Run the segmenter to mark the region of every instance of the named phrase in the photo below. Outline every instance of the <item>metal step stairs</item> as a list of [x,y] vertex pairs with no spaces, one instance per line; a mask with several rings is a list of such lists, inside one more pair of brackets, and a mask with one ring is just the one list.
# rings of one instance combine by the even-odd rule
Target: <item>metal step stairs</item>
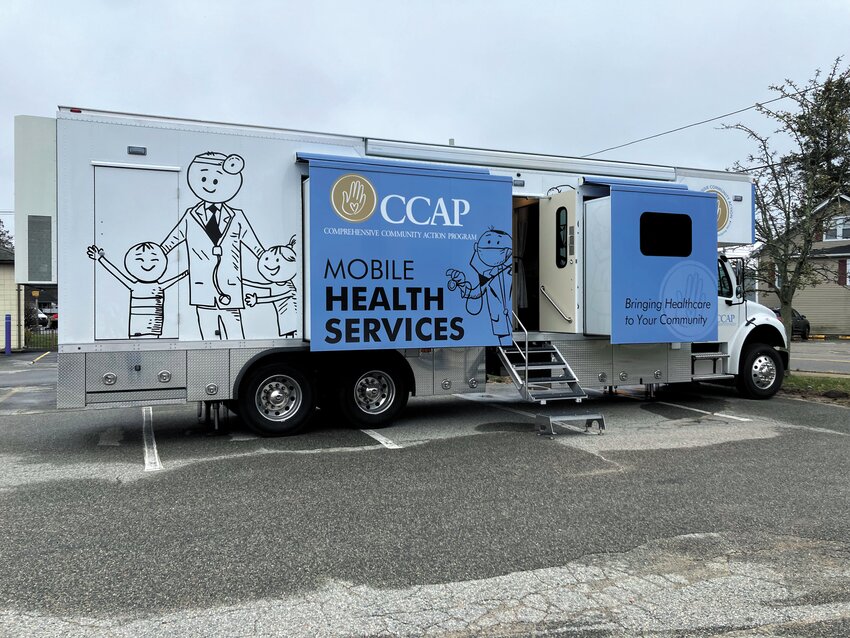
[[572,400],[579,402],[587,396],[580,386],[574,373],[559,350],[549,341],[526,341],[522,343],[513,340],[510,346],[499,346],[498,353],[501,361],[515,385],[524,399],[541,404],[551,400]]
[[[710,352],[697,352],[691,354],[691,373],[693,381],[708,381],[734,378],[734,375],[723,373],[722,361],[729,359],[730,354],[718,351]],[[712,361],[712,374],[695,374],[694,369],[696,362],[707,360]],[[718,364],[720,364],[720,372],[718,372]]]

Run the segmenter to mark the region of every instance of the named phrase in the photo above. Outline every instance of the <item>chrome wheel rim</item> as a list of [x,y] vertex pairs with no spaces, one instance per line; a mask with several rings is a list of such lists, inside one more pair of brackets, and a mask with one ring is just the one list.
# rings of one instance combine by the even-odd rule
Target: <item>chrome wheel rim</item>
[[392,405],[396,392],[395,384],[391,376],[379,370],[374,370],[365,373],[359,377],[354,386],[354,397],[357,407],[366,414],[379,414],[387,410]]
[[292,417],[299,409],[302,403],[303,396],[300,385],[292,378],[286,375],[274,375],[264,380],[258,387],[255,397],[255,403],[258,413],[268,420],[278,422],[285,421]]
[[760,355],[753,363],[751,373],[754,385],[761,390],[765,390],[771,387],[775,381],[777,376],[777,371],[776,366],[772,358],[766,355]]

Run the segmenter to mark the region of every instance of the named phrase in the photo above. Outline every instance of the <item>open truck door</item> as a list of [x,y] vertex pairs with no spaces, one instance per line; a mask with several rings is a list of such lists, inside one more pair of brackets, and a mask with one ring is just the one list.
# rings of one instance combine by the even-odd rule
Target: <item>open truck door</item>
[[579,317],[577,269],[579,257],[576,246],[579,229],[577,222],[577,199],[575,190],[568,190],[540,200],[538,245],[539,257],[539,329],[543,331],[575,333],[581,330]]

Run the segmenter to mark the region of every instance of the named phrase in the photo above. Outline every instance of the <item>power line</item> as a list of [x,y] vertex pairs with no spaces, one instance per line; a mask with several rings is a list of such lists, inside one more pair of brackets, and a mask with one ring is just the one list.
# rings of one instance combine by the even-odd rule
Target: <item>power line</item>
[[765,101],[721,115],[690,124],[682,126],[662,132],[638,139],[622,144],[610,147],[591,153],[581,156],[582,158],[586,158],[656,138],[711,122],[754,109],[773,102],[805,93],[823,85],[816,85],[791,94],[779,96],[775,98]]

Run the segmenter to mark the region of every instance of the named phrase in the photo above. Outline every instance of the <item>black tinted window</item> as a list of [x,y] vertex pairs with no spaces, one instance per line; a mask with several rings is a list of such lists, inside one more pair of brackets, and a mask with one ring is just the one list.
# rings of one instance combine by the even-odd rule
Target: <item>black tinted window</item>
[[689,257],[692,251],[692,221],[689,215],[670,213],[644,212],[640,218],[640,251],[647,256]]
[[568,212],[566,208],[562,207],[556,211],[556,227],[555,231],[556,245],[556,264],[558,268],[564,268],[568,262],[568,256],[574,256],[574,228],[568,225]]
[[732,297],[733,294],[731,281],[729,277],[726,269],[720,261],[718,261],[718,296],[723,297]]

